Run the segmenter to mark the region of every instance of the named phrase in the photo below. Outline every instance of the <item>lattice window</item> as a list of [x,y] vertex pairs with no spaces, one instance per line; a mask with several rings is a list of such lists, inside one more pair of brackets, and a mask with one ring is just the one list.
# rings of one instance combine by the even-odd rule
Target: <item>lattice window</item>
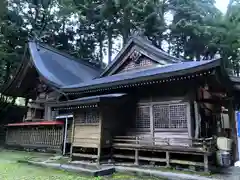
[[169,128],[169,105],[166,105],[163,104],[159,105],[153,105],[153,115],[154,127],[157,128]]
[[153,112],[154,128],[158,129],[165,128],[187,128],[187,104],[167,104],[169,105],[163,104],[156,104],[158,105],[153,105]]
[[187,105],[185,104],[173,104],[175,105],[170,105],[170,128],[187,128]]
[[137,106],[136,117],[136,128],[150,129],[150,107],[148,106],[139,106],[138,108]]
[[99,112],[96,110],[88,110],[84,112],[82,117],[80,119],[80,123],[87,124],[92,124],[99,123],[99,118],[100,120],[99,116]]

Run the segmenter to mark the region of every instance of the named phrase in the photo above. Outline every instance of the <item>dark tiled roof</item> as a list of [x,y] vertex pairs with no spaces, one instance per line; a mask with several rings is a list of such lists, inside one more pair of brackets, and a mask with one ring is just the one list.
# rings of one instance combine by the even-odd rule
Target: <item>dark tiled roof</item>
[[88,64],[82,60],[76,60],[63,55],[57,51],[46,47],[42,45],[39,45],[34,42],[30,42],[29,45],[30,55],[31,53],[33,63],[39,74],[44,77],[44,79],[48,81],[52,84],[58,87],[66,86],[75,84],[91,80],[100,75],[100,70]]
[[[6,84],[0,89],[1,93],[8,96],[21,97],[25,97],[36,98],[36,94],[35,89],[37,85],[39,76],[43,79],[46,84],[52,87],[61,88],[59,87],[66,86],[80,83],[82,82],[91,80],[99,76],[102,70],[99,68],[83,60],[76,59],[53,48],[34,42],[29,42],[26,51],[28,50],[31,57],[30,58],[24,54],[23,60],[15,74],[13,78]],[[32,70],[32,65],[36,68]]]
[[164,66],[135,72],[130,72],[113,75],[96,79],[86,82],[74,85],[62,87],[62,89],[66,92],[77,91],[81,91],[98,88],[109,87],[113,86],[114,85],[118,85],[130,83],[133,83],[150,79],[157,79],[166,78],[172,76],[185,75],[183,74],[193,73],[204,70],[212,68],[220,65],[220,59],[216,60],[204,61],[198,61],[184,62],[176,63],[169,65]]

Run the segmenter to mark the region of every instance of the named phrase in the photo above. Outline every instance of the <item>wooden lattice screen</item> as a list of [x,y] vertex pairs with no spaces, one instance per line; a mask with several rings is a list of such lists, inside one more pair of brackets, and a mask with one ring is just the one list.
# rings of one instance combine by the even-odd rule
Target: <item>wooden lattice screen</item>
[[18,128],[9,128],[7,132],[6,143],[8,145],[13,145],[25,147],[47,148],[54,149],[60,149],[63,141],[63,132],[62,127],[51,127],[53,128],[47,127],[31,127],[33,128],[27,127],[20,127]]
[[158,105],[153,105],[153,113],[154,127],[155,129],[168,128],[173,128],[178,129],[187,128],[187,104],[171,104],[167,105],[163,104],[156,104]]
[[[152,120],[153,122],[154,129],[166,129],[164,128],[171,129],[187,129],[187,121],[188,123],[187,116],[188,118],[187,111],[188,106],[187,103],[170,104],[172,103],[166,104],[160,104],[162,103],[156,104],[156,103],[152,105],[140,105],[137,107],[136,122],[136,128],[143,129],[150,129],[150,125]],[[152,108],[152,113],[151,111]]]
[[80,119],[80,123],[83,124],[94,124],[99,123],[100,118],[99,115],[99,111],[96,109],[91,109],[84,111],[82,114],[83,117],[79,118]]
[[147,129],[151,130],[150,129],[150,106],[141,106],[137,107],[136,123],[136,128]]

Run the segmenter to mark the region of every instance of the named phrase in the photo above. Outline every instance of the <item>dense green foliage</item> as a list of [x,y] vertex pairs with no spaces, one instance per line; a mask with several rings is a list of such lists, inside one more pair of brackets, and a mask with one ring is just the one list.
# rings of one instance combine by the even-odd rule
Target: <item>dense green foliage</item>
[[112,54],[120,49],[119,43],[125,43],[133,33],[138,32],[147,37],[157,47],[166,50],[172,55],[190,60],[211,59],[217,55],[223,57],[227,66],[234,68],[234,73],[238,74],[239,70],[240,26],[239,22],[240,16],[239,8],[240,4],[239,0],[230,0],[227,13],[224,14],[216,8],[214,0],[103,0],[1,0],[0,9],[0,84],[6,83],[12,75],[20,61],[25,49],[25,42],[29,39],[37,39],[48,44],[82,59],[93,62],[98,65],[102,66],[104,57],[108,57],[108,63],[112,60]]

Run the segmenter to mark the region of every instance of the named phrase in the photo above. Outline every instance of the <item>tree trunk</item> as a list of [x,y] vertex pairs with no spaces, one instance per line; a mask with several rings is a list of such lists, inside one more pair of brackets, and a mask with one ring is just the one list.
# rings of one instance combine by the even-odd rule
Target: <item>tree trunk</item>
[[10,75],[11,65],[11,63],[7,61],[6,64],[6,68],[4,80],[4,83],[7,83],[9,79]]
[[235,0],[229,0],[229,2],[227,8],[226,17],[228,17],[231,10],[231,8]]
[[101,67],[103,63],[103,42],[104,38],[101,31],[99,33],[98,43],[99,41],[99,52]]
[[127,42],[130,32],[130,21],[128,15],[129,17],[129,12],[126,10],[124,10],[123,19],[122,35],[123,37],[123,44],[124,46]]
[[113,47],[112,39],[113,33],[111,27],[108,31],[108,64],[110,64],[112,60],[112,45]]

